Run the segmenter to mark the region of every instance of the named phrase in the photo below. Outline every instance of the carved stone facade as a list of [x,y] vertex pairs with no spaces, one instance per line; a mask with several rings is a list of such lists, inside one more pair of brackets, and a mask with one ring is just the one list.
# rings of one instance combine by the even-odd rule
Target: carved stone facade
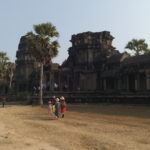
[[119,92],[124,91],[128,92],[137,91],[146,91],[150,90],[150,53],[138,56],[130,56],[127,52],[121,53],[112,46],[112,42],[113,38],[108,31],[104,31],[95,33],[89,32],[82,33],[72,36],[71,43],[72,41],[72,47],[68,49],[69,56],[67,60],[62,64],[61,69],[66,68],[67,70],[71,70],[69,74],[72,83],[68,81],[69,89],[84,91],[108,91]]
[[[69,56],[67,60],[62,64],[62,68],[66,68],[70,69],[72,73],[73,85],[73,90],[77,90],[78,89],[82,91],[93,90],[91,91],[99,90],[103,90],[105,87],[105,83],[104,85],[105,80],[103,80],[103,76],[106,72],[106,67],[107,69],[109,65],[107,64],[114,56],[118,58],[122,56],[122,58],[128,56],[127,54],[120,54],[112,45],[112,40],[115,38],[109,34],[111,33],[107,31],[102,31],[104,32],[91,33],[93,32],[87,32],[75,35],[73,35],[71,40],[72,44],[72,47],[68,50],[69,52]],[[119,64],[117,61],[117,66],[114,65],[116,68]],[[112,69],[113,65],[109,68]]]
[[[68,57],[60,67],[58,64],[47,64],[44,68],[44,86],[47,91],[52,91],[56,90],[61,91],[145,91],[150,90],[150,54],[148,54],[137,56],[131,56],[127,53],[121,53],[112,46],[112,42],[114,38],[107,30],[102,32],[88,32],[72,35],[71,41],[72,45],[68,50]],[[39,86],[39,81],[38,66],[34,59],[29,52],[25,36],[23,36],[20,41],[17,53],[16,68],[16,77],[17,81],[16,87],[20,90],[28,89],[29,91],[34,85]]]
[[22,36],[20,40],[19,47],[18,45],[18,50],[16,54],[17,59],[16,62],[16,90],[19,91],[25,91],[30,88],[30,77],[34,70],[35,72],[36,70],[36,62],[32,55],[29,53],[28,44],[26,38],[26,36]]

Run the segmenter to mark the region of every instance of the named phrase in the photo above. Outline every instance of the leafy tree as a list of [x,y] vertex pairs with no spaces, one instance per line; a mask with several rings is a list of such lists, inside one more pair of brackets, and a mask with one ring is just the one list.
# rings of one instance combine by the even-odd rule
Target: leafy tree
[[58,52],[59,44],[57,40],[56,39],[59,35],[59,33],[57,31],[55,26],[54,26],[50,23],[41,23],[43,24],[35,25],[33,26],[34,30],[34,32],[31,32],[27,33],[27,37],[29,45],[29,49],[31,53],[35,58],[36,60],[40,65],[40,99],[40,103],[42,106],[43,102],[43,98],[42,100],[43,93],[42,89],[43,85],[43,65],[47,63],[48,62],[50,62],[52,58],[57,56]]
[[150,49],[148,49],[148,44],[144,41],[146,40],[142,39],[136,40],[138,39],[132,39],[132,40],[128,42],[125,48],[128,49],[132,50],[133,52],[134,50],[135,55],[138,55],[143,54],[149,52],[150,52]]
[[5,78],[6,76],[8,66],[8,62],[9,58],[8,58],[6,53],[4,52],[0,52],[0,78],[1,80]]

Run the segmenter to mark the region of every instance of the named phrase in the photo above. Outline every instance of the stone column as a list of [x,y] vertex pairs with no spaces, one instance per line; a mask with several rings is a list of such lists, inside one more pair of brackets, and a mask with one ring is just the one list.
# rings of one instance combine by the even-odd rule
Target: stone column
[[105,91],[107,87],[106,83],[106,79],[103,80],[104,89]]
[[122,89],[121,84],[121,80],[120,77],[117,81],[117,89],[120,90]]
[[149,90],[150,90],[150,70],[146,70],[145,74],[146,72],[146,89]]
[[129,91],[129,78],[127,74],[126,79],[126,90]]
[[65,90],[69,91],[69,80],[70,76],[68,74],[67,77],[67,89]]
[[137,92],[138,88],[138,81],[136,73],[135,75],[135,89]]
[[59,91],[62,91],[62,87],[61,78],[61,72],[59,70],[58,77],[59,75],[58,79],[59,77],[58,81]]
[[50,72],[50,91],[54,91],[54,83],[53,74],[54,73]]
[[137,73],[137,90],[140,90],[140,75],[141,74]]

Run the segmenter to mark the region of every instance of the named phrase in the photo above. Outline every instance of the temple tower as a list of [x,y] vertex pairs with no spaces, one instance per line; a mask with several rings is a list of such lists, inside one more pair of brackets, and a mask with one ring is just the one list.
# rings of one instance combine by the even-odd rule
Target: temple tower
[[114,38],[108,31],[105,31],[101,32],[86,32],[74,35],[73,34],[71,40],[72,44],[72,48],[71,46],[68,51],[69,55],[68,59],[64,62],[63,67],[68,67],[72,69],[72,77],[74,78],[72,82],[74,82],[74,90],[78,89],[78,88],[82,90],[96,90],[98,87],[99,77],[104,65],[109,57],[113,56],[111,55],[119,54],[119,51],[115,50],[115,49],[112,45],[112,41]]
[[29,85],[29,77],[35,69],[36,67],[36,62],[34,57],[33,59],[33,57],[30,53],[28,48],[28,44],[27,41],[26,36],[22,36],[20,40],[19,47],[18,45],[18,50],[16,54],[17,59],[16,60],[16,85],[17,91],[25,91],[29,89],[30,88]]

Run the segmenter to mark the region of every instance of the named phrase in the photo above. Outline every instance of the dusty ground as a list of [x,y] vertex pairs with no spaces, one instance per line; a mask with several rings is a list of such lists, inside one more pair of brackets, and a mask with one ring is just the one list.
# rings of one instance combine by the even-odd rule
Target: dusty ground
[[9,105],[4,108],[0,108],[0,150],[150,150],[150,106],[116,105],[68,105],[68,111],[64,119],[55,120],[48,116],[47,109],[46,107],[33,106],[21,106]]

